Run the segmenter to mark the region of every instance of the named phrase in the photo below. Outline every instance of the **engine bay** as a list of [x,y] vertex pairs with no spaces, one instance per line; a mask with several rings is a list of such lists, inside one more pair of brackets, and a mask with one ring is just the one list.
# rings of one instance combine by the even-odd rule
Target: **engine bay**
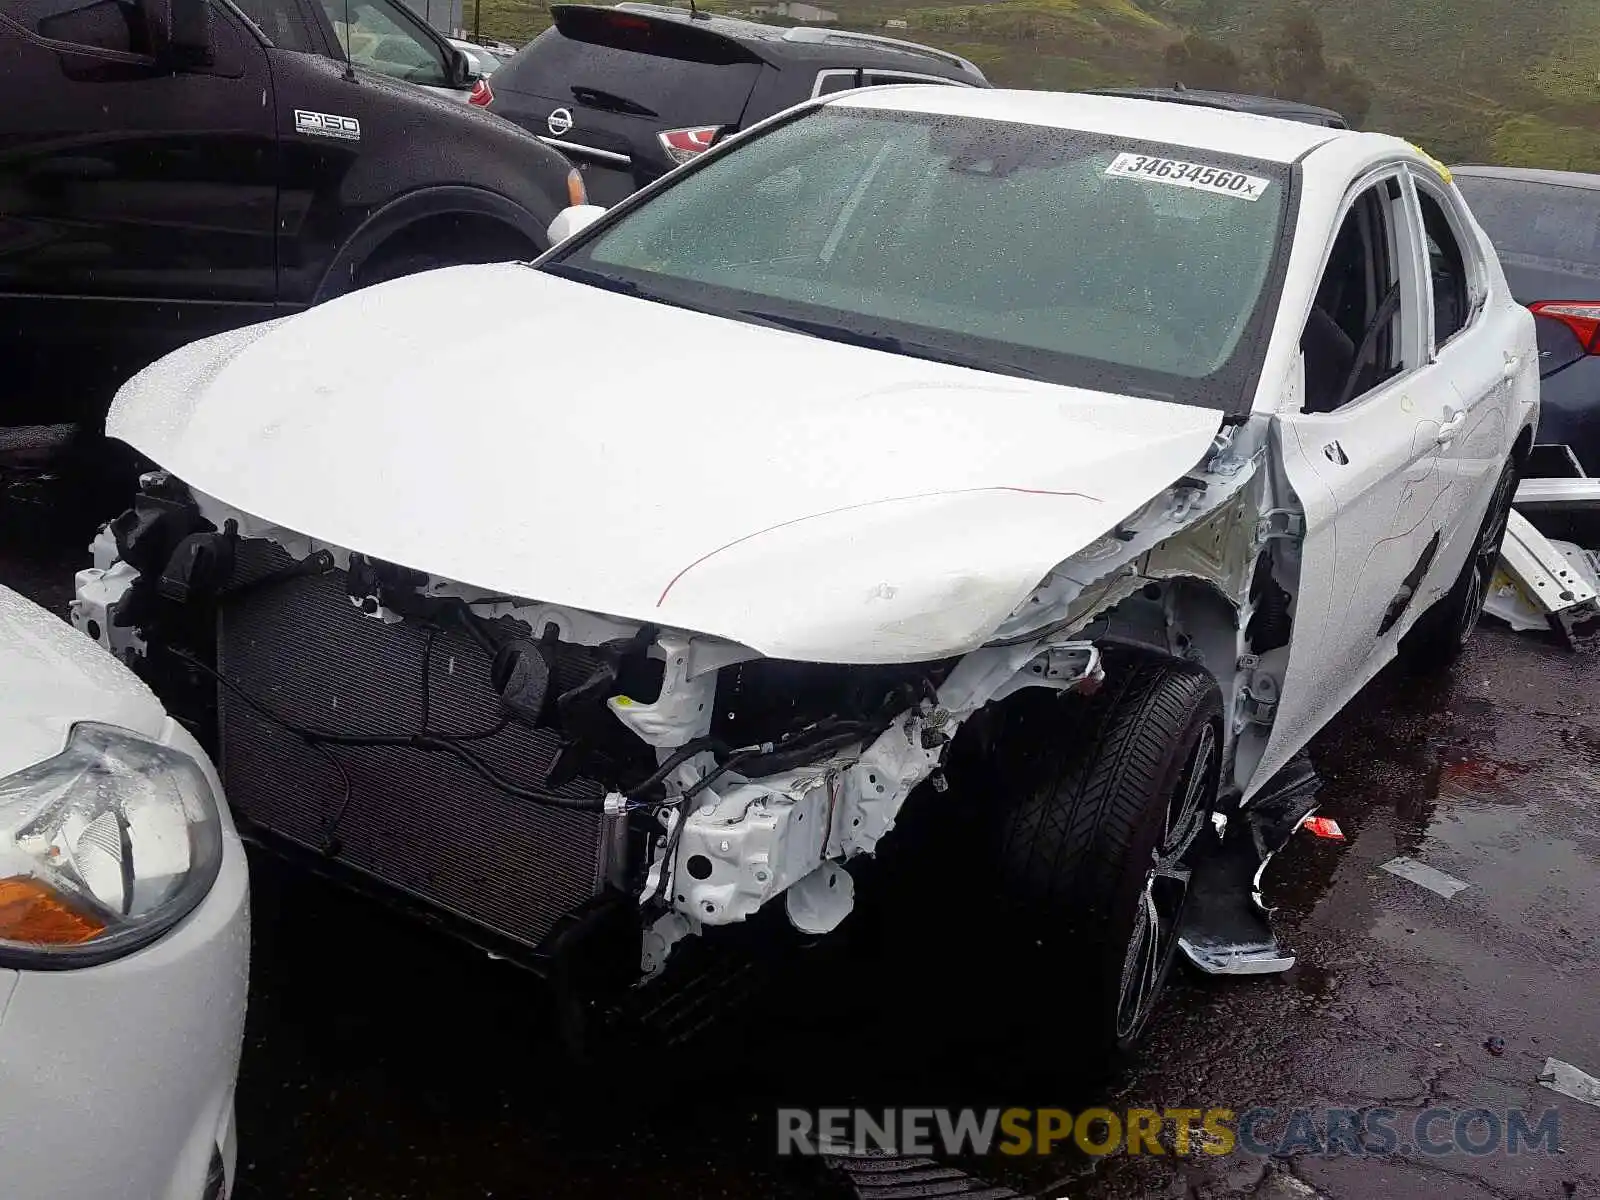
[[1271,715],[1264,661],[1285,655],[1291,596],[1273,575],[1260,446],[1226,428],[1204,464],[1049,575],[981,649],[932,661],[883,664],[797,662],[767,657],[726,639],[495,593],[283,529],[196,492],[162,471],[146,476],[134,507],[103,529],[78,580],[73,624],[132,664],[214,752],[243,823],[462,920],[477,931],[538,955],[580,909],[621,897],[636,921],[638,977],[657,976],[682,938],[745,920],[781,896],[790,924],[807,935],[831,932],[854,907],[848,859],[874,852],[914,790],[944,791],[948,747],[968,718],[1022,689],[1093,690],[1103,677],[1100,642],[1138,642],[1211,665],[1235,706],[1230,753],[1258,761]]

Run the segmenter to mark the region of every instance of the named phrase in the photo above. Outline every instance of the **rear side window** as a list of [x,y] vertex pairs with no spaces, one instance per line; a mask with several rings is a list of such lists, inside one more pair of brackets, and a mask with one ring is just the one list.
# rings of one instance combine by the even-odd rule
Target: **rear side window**
[[1465,326],[1469,313],[1468,269],[1465,257],[1443,208],[1435,198],[1419,187],[1418,195],[1424,226],[1434,309],[1435,345],[1443,345]]
[[1456,180],[1472,211],[1505,261],[1526,265],[1557,268],[1568,273],[1600,277],[1600,191],[1581,188],[1521,180],[1457,175]]
[[563,104],[578,104],[641,117],[659,118],[669,125],[738,124],[762,64],[751,61],[704,61],[705,55],[694,57],[700,47],[677,45],[674,38],[612,37],[598,28],[593,34],[624,45],[573,38],[551,27],[495,74],[496,90],[508,89],[541,96]]

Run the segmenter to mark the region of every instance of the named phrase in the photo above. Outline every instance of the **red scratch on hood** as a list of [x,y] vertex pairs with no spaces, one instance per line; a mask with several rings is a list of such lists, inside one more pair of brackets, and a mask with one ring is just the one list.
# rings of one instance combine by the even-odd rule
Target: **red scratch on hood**
[[1098,502],[1100,498],[1081,492],[999,485],[958,489],[946,489],[895,497],[865,501],[786,520],[741,536],[711,550],[687,564],[669,580],[658,598],[656,606],[661,607],[672,588],[688,573],[711,558],[735,546],[770,532],[810,520],[868,507],[936,497],[987,492],[1007,492],[1035,495],[1046,495],[1075,498]]

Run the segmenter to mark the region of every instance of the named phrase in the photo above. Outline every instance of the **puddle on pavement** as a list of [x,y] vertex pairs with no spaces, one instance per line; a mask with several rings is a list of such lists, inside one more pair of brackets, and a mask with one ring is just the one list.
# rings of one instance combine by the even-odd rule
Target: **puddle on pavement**
[[[947,978],[933,971],[913,989],[884,975],[870,936],[775,968],[771,987],[742,1014],[731,1010],[694,1046],[638,1062],[618,1078],[569,1090],[548,1067],[549,1046],[538,1041],[537,988],[505,964],[490,964],[402,925],[355,953],[327,937],[328,928],[372,927],[370,905],[318,891],[283,940],[263,930],[240,1103],[246,1165],[240,1197],[302,1193],[298,1184],[316,1175],[336,1194],[451,1196],[519,1193],[537,1176],[540,1195],[576,1197],[639,1191],[662,1197],[709,1195],[818,1198],[849,1193],[815,1163],[778,1162],[773,1154],[775,1106],[1045,1104],[1073,1109],[1146,1103],[1144,1090],[1123,1094],[1131,1077],[1059,1079],[1048,1098],[1008,1094],[1006,1064],[958,1065],[955,1036],[967,1014],[959,946],[951,945]],[[1338,819],[1351,841],[1343,845],[1297,836],[1269,874],[1269,892],[1290,945],[1327,937],[1338,915],[1314,910],[1369,837],[1383,858],[1425,850],[1448,821],[1451,838],[1504,837],[1519,795],[1552,794],[1551,770],[1577,760],[1587,772],[1599,746],[1587,728],[1506,722],[1506,699],[1486,696],[1471,672],[1444,686],[1383,681],[1318,739],[1312,756],[1324,775],[1323,812]],[[1342,972],[1304,956],[1282,980],[1179,982],[1136,1074],[1157,1060],[1180,1079],[1195,1046],[1229,1036],[1249,1058],[1249,1038],[1209,1022],[1238,1002],[1277,1005],[1286,1017],[1338,1004]],[[981,1177],[1027,1192],[1100,1169],[1072,1150],[1049,1158],[954,1164]],[[1018,1000],[1015,1045],[1024,1057],[1037,1039],[1071,1037],[1052,1022],[1050,1006]],[[1099,1175],[1064,1189],[1074,1196],[1098,1194]],[[1355,935],[1370,928],[1375,911],[1348,913]],[[685,1112],[683,1086],[689,1082],[704,1099]],[[1371,884],[1344,887],[1364,909]],[[1479,828],[1479,810],[1499,815]]]

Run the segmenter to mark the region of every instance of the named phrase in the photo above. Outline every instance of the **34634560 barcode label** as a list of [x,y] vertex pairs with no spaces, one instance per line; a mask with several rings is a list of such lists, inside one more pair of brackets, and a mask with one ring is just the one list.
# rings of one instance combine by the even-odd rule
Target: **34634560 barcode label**
[[1256,201],[1265,193],[1271,182],[1268,178],[1199,163],[1131,153],[1121,153],[1104,172],[1108,176],[1152,181],[1227,196],[1241,200]]

